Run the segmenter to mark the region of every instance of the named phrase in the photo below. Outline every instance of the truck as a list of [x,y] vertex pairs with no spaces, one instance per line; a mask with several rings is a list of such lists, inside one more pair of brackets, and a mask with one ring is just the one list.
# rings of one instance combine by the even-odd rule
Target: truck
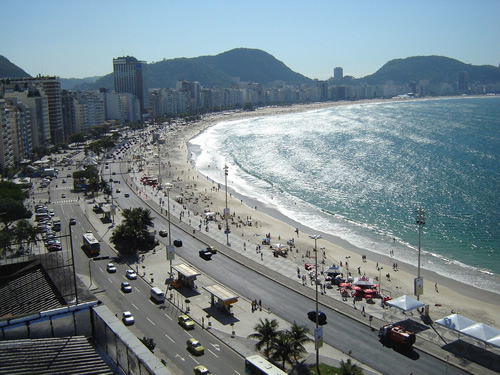
[[384,345],[391,346],[402,349],[410,349],[415,342],[416,338],[414,333],[409,331],[403,327],[399,325],[395,324],[387,324],[381,327],[380,327],[378,335],[380,340]]

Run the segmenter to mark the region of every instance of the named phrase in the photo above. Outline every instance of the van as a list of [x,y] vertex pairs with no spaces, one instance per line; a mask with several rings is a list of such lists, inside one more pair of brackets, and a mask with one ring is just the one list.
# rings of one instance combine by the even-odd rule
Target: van
[[163,291],[159,288],[157,287],[153,287],[152,289],[151,287],[150,295],[152,300],[157,303],[163,303],[165,300],[165,295]]

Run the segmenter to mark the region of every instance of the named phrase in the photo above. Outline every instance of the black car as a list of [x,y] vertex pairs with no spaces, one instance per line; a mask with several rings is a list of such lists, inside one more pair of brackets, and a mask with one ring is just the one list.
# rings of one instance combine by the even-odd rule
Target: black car
[[211,260],[212,256],[212,254],[211,252],[204,249],[203,249],[199,251],[199,256],[204,259],[207,260]]
[[[323,325],[327,324],[327,319],[326,315],[322,311],[318,311],[318,323],[319,325]],[[308,319],[315,323],[316,321],[316,311],[311,311],[306,315],[308,315]]]
[[70,218],[69,225],[76,225],[76,220],[74,218]]
[[173,243],[175,247],[182,247],[183,244],[181,240],[174,240]]
[[160,230],[159,233],[160,236],[163,237],[168,237],[168,231],[164,230]]

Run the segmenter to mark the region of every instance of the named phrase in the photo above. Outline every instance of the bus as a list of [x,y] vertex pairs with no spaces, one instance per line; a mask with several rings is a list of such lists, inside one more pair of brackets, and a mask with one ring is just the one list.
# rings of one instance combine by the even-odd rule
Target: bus
[[254,355],[245,358],[245,373],[251,375],[285,375],[288,374],[275,366],[265,359],[259,355]]
[[99,255],[100,251],[100,244],[95,237],[93,233],[88,232],[83,234],[83,247],[87,250],[90,255]]

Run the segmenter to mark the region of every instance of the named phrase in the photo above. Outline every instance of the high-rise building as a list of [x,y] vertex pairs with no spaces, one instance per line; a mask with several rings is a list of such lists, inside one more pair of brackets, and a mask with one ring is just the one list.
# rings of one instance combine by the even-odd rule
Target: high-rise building
[[343,77],[343,68],[341,67],[337,67],[335,68],[334,69],[334,79],[342,79]]
[[115,91],[119,93],[128,93],[133,94],[139,98],[141,113],[145,111],[148,107],[147,69],[147,63],[144,61],[138,61],[135,57],[128,56],[124,57],[120,57],[113,60],[114,83]]
[[458,94],[467,94],[468,92],[468,72],[464,71],[462,71],[458,73]]

